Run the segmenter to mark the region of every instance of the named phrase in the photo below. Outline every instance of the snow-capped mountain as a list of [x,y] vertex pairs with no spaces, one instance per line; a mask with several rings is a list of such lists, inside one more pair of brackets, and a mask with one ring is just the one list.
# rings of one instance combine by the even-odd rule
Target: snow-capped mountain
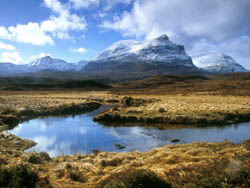
[[180,72],[191,71],[195,71],[198,69],[193,65],[191,57],[187,55],[185,51],[184,46],[172,43],[169,39],[167,35],[161,35],[161,36],[150,41],[141,42],[132,40],[125,40],[117,42],[112,45],[106,49],[98,56],[92,61],[84,67],[83,71],[127,71],[132,72],[153,71],[165,73],[169,73],[172,71],[173,73]]
[[117,42],[109,47],[105,50],[97,57],[94,59],[97,61],[109,61],[126,62],[137,61],[150,62],[154,61],[154,62],[177,63],[181,60],[185,65],[189,66],[193,66],[191,59],[185,52],[183,45],[179,45],[172,43],[169,39],[167,35],[161,35],[161,36],[151,41],[146,42],[142,42],[130,40],[125,40]]
[[145,42],[130,40],[123,40],[115,43],[106,49],[92,61],[81,61],[77,63],[69,63],[63,60],[58,59],[54,59],[48,56],[35,60],[28,64],[22,65],[18,65],[10,63],[0,63],[0,75],[13,75],[27,73],[33,73],[41,71],[68,71],[75,72],[82,71],[89,74],[96,72],[114,72],[119,74],[123,72],[128,73],[140,73],[153,74],[157,73],[170,74],[194,74],[207,72],[214,73],[248,72],[250,72],[239,64],[231,57],[222,53],[213,53],[193,58],[193,62],[190,56],[186,54],[185,50],[183,45],[174,44],[174,43],[170,41],[167,35],[161,35],[161,36],[150,41],[143,41]]
[[28,68],[31,72],[35,72],[47,70],[62,71],[70,71],[75,69],[75,65],[73,63],[69,63],[63,60],[57,59],[53,59],[49,56],[45,56],[47,57],[40,58],[32,62],[27,66]]
[[211,73],[224,73],[243,72],[250,72],[234,60],[231,56],[219,52],[216,52],[208,54],[193,58],[193,62],[197,67],[202,69]]
[[27,65],[18,65],[7,62],[2,62],[4,63],[0,63],[0,75],[9,75],[18,74],[16,73],[20,74],[29,72],[27,68]]
[[90,62],[83,60],[81,61],[79,61],[79,62],[75,64],[75,69],[73,70],[78,71],[79,71]]
[[19,65],[11,63],[4,63],[6,62],[0,63],[0,75],[15,75],[27,73],[33,73],[43,71],[78,71],[82,69],[88,62],[86,61],[81,61],[77,63],[69,63],[63,60],[58,59],[54,59],[48,56],[46,56],[33,61],[31,63],[22,65]]

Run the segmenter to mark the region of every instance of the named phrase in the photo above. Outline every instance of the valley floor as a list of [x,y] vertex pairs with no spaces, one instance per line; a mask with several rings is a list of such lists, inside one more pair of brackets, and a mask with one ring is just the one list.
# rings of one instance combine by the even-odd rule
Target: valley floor
[[[160,127],[173,126],[179,126],[188,125],[197,126],[217,125],[250,121],[250,85],[248,80],[240,82],[236,81],[200,81],[187,83],[178,81],[170,86],[165,84],[153,87],[159,81],[158,77],[155,82],[151,80],[144,83],[152,84],[147,88],[141,87],[139,82],[122,85],[114,85],[114,88],[106,91],[21,91],[0,91],[0,127],[2,131],[17,125],[19,121],[24,121],[38,116],[74,114],[88,112],[98,108],[101,104],[111,104],[115,107],[96,116],[94,120],[104,122],[108,125],[112,123],[133,123],[137,122],[143,125],[149,123]],[[143,153],[139,152],[127,153],[109,153],[96,151],[90,155],[61,156],[52,159],[44,153],[23,153],[23,150],[35,144],[4,131],[0,135],[0,181],[3,180],[4,169],[13,169],[11,167],[20,166],[24,169],[32,170],[39,177],[36,179],[41,187],[95,187],[103,180],[115,174],[132,169],[146,169],[152,171],[175,187],[250,187],[250,141],[237,145],[226,142],[220,143],[194,143],[171,146],[167,146]],[[229,88],[238,86],[236,91]],[[200,88],[202,82],[204,87]]]

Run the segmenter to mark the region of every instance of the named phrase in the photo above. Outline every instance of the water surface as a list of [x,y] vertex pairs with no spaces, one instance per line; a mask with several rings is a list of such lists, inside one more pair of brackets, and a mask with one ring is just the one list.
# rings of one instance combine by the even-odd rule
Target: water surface
[[[200,141],[215,142],[220,142],[226,139],[234,143],[241,143],[243,140],[250,139],[250,123],[242,123],[237,125],[233,125],[221,127],[191,128],[171,129],[165,129],[163,130],[155,128],[137,127],[108,127],[96,122],[92,121],[94,115],[107,107],[101,107],[101,108],[91,113],[73,116],[36,118],[22,123],[11,131],[9,131],[19,136],[33,140],[38,143],[38,144],[27,151],[47,151],[51,156],[66,155],[72,155],[78,153],[84,154],[85,153],[90,153],[95,149],[102,151],[133,151],[137,150],[142,151],[147,151],[159,146],[163,146],[167,144],[174,144],[170,141],[177,138],[181,140],[180,143],[187,143]],[[114,142],[122,145],[126,148],[120,150],[114,146]]]

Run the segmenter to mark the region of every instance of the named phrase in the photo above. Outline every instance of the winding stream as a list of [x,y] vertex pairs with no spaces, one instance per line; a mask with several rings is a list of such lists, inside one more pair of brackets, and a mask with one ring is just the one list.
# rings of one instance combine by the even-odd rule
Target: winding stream
[[[187,143],[200,141],[215,142],[220,142],[226,139],[234,143],[241,143],[243,140],[250,139],[250,123],[244,123],[220,127],[191,128],[169,129],[160,130],[162,129],[134,126],[136,127],[108,127],[96,122],[93,122],[93,116],[108,107],[103,106],[99,109],[87,114],[73,116],[55,117],[51,116],[43,118],[38,118],[21,123],[10,132],[22,137],[33,140],[38,143],[38,144],[27,151],[47,151],[51,156],[66,155],[70,155],[78,153],[90,153],[94,150],[107,151],[114,151],[118,152],[123,151],[133,151],[137,150],[142,151],[147,151],[159,146],[163,146],[167,144],[174,144],[170,141],[174,139],[179,139],[181,143]],[[119,149],[114,146],[114,143],[119,144],[126,147],[123,149]]]

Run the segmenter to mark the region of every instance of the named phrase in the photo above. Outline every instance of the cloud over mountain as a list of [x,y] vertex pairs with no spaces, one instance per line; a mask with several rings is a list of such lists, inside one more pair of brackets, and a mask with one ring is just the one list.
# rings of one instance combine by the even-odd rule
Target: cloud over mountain
[[[125,36],[133,37],[134,36],[138,38],[143,37],[150,39],[163,33],[167,33],[173,41],[184,44],[187,48],[187,52],[196,52],[197,45],[204,45],[209,49],[213,48],[214,44],[219,51],[223,51],[226,44],[228,47],[227,52],[233,52],[228,48],[232,48],[234,49],[249,41],[250,27],[249,17],[250,17],[250,0],[229,0],[225,1],[219,0],[211,0],[207,1],[193,0],[186,1],[180,0],[169,0],[165,1],[159,0],[137,0],[133,5],[132,11],[124,11],[120,16],[114,16],[112,20],[105,20],[100,27],[120,31]],[[246,58],[241,58],[243,64],[247,65],[249,56]],[[240,51],[236,54],[237,58],[242,56],[242,52]],[[242,41],[237,44],[229,41]],[[249,52],[250,48],[246,46]]]

